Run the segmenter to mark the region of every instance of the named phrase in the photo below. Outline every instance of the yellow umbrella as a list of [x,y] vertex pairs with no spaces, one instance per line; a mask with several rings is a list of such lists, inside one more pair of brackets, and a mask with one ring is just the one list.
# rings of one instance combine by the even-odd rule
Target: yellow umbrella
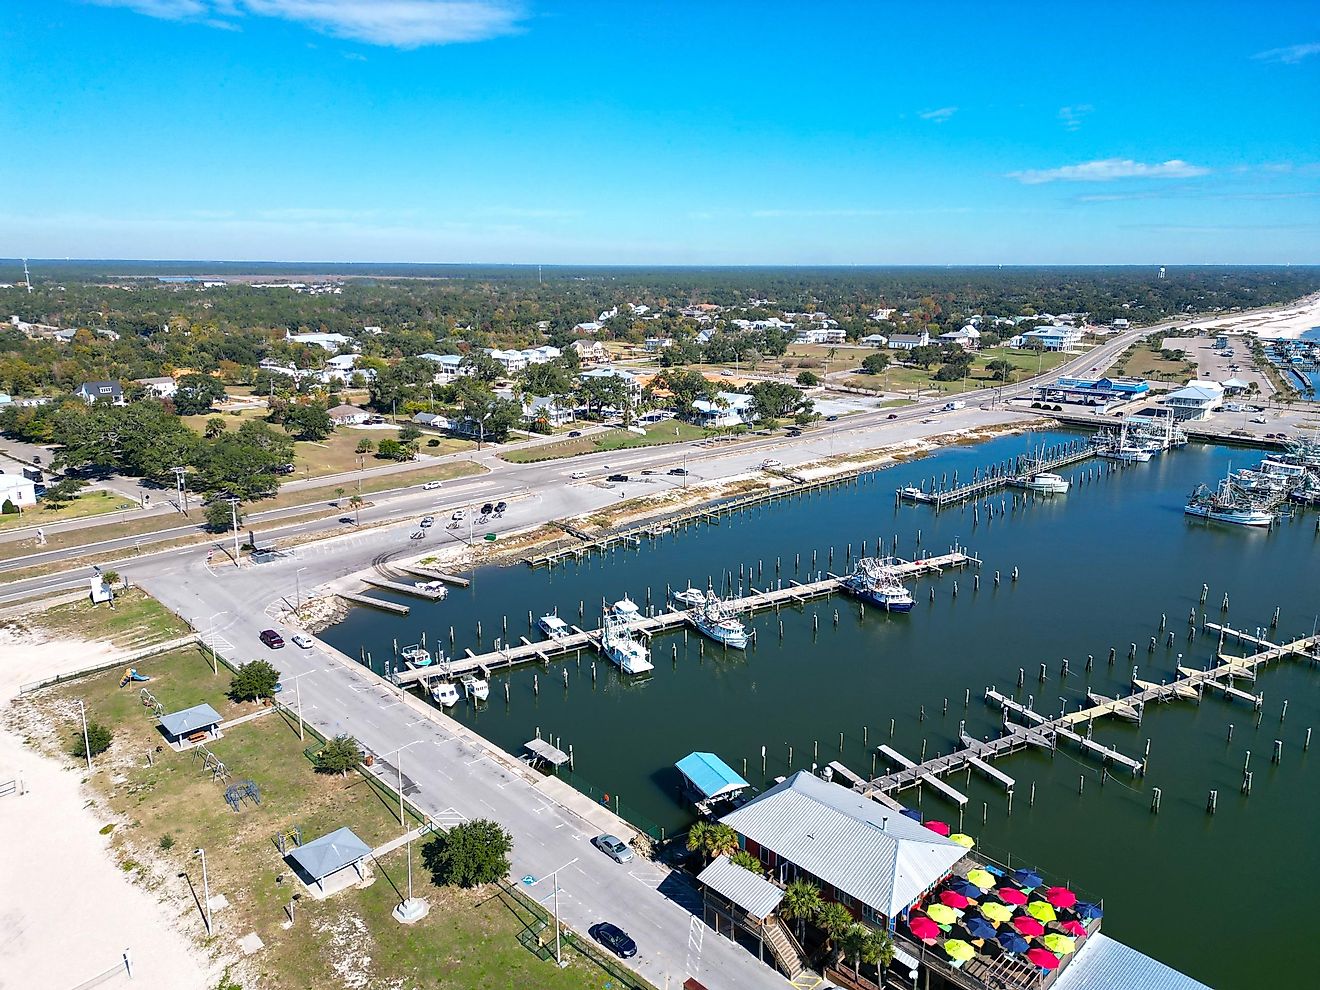
[[1052,933],[1042,937],[1040,941],[1051,951],[1060,956],[1074,952],[1075,948],[1075,940],[1062,934]]
[[1013,910],[1006,905],[995,902],[988,902],[980,906],[980,911],[983,916],[989,920],[994,922],[1001,923],[1008,921],[1013,915]]
[[958,915],[954,909],[941,903],[930,904],[926,909],[926,914],[938,924],[945,925],[951,924],[958,919]]
[[943,947],[951,959],[963,961],[973,958],[976,954],[976,950],[972,945],[965,941],[957,939],[945,940]]
[[988,890],[994,887],[996,883],[995,878],[987,871],[980,869],[972,869],[967,875],[967,879],[979,888],[984,891]]
[[1057,916],[1053,907],[1047,902],[1038,900],[1030,903],[1026,909],[1027,913],[1043,923],[1048,923],[1057,920]]
[[968,835],[961,833],[956,833],[949,836],[949,839],[955,843],[970,850],[975,844],[974,840]]

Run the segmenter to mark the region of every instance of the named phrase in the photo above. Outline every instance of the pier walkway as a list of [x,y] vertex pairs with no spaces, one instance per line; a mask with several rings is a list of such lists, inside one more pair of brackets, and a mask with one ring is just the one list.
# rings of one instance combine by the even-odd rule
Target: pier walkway
[[[516,645],[512,644],[479,655],[467,650],[467,656],[451,658],[445,669],[448,674],[455,676],[474,671],[490,672],[528,662],[549,662],[552,658],[589,648],[598,649],[602,630],[571,627],[573,631],[565,637],[532,642],[524,638]],[[839,592],[843,578],[831,575],[813,582],[801,583],[792,580],[785,586],[764,590],[752,589],[749,594],[729,601],[728,606],[734,613],[750,613],[783,606],[794,606]],[[901,580],[980,564],[980,559],[956,548],[950,553],[895,563],[894,571]],[[671,610],[633,620],[627,625],[630,631],[649,637],[680,626],[695,619],[692,610]],[[399,671],[394,677],[396,684],[405,685],[425,681],[440,674],[440,664],[431,667]]]
[[900,489],[895,495],[902,500],[933,505],[937,510],[986,495],[1010,485],[1023,487],[1029,477],[1038,473],[1055,471],[1094,457],[1096,453],[1087,441],[1078,440],[1049,449],[1038,458],[1020,454],[1012,465],[1001,465],[977,473],[970,482],[959,485],[955,474],[952,487],[945,488],[942,480],[937,488],[935,479],[931,478],[931,489],[928,493],[923,486]]
[[[1197,701],[1206,687],[1260,708],[1262,697],[1233,687],[1233,679],[1254,680],[1258,668],[1290,656],[1320,661],[1320,635],[1280,644],[1209,621],[1203,628],[1220,634],[1221,645],[1229,637],[1258,648],[1258,652],[1242,658],[1219,654],[1215,665],[1200,671],[1180,665],[1177,678],[1164,684],[1133,678],[1134,693],[1115,699],[1088,693],[1089,706],[1054,717],[1043,715],[988,686],[984,700],[1001,708],[1005,731],[994,739],[976,740],[960,730],[960,749],[915,764],[885,744],[878,749],[900,768],[853,787],[868,796],[888,795],[919,784],[931,785],[962,806],[967,798],[938,781],[939,776],[973,767],[1012,790],[1012,780],[989,765],[992,759],[1030,747],[1056,748],[1060,739],[1074,743],[1083,751],[1100,759],[1105,766],[1115,764],[1136,773],[1144,773],[1145,763],[1090,739],[1090,730],[1095,720],[1108,716],[1139,720],[1146,704],[1180,699]],[[1027,724],[1015,724],[1008,721],[1010,713],[1022,719]],[[1076,731],[1085,727],[1086,736]]]

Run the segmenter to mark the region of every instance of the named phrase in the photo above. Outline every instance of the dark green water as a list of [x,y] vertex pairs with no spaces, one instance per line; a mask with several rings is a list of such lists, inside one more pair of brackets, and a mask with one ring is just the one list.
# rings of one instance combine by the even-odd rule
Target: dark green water
[[[488,708],[455,707],[454,715],[513,752],[539,729],[574,747],[578,775],[623,801],[623,811],[674,831],[692,821],[675,796],[673,762],[693,749],[713,750],[757,784],[783,773],[834,760],[869,775],[875,745],[887,741],[913,759],[954,748],[961,719],[976,737],[996,732],[998,713],[980,698],[987,684],[1014,694],[1019,666],[1040,711],[1079,706],[1088,687],[1109,695],[1127,693],[1129,644],[1136,642],[1142,678],[1168,679],[1178,663],[1203,667],[1215,653],[1215,637],[1187,638],[1187,615],[1207,582],[1212,621],[1227,591],[1235,628],[1267,627],[1276,604],[1281,608],[1280,636],[1309,635],[1320,609],[1320,563],[1314,513],[1300,515],[1268,533],[1190,522],[1181,512],[1186,492],[1251,455],[1197,444],[1079,486],[1068,495],[974,524],[971,511],[894,507],[894,489],[944,471],[961,473],[1027,450],[1026,438],[1011,437],[892,468],[855,487],[766,506],[638,548],[547,571],[520,566],[480,570],[471,588],[401,619],[359,608],[324,637],[353,656],[363,644],[378,661],[421,635],[446,644],[453,623],[459,648],[489,649],[507,613],[511,636],[527,634],[527,609],[539,616],[554,606],[571,623],[585,600],[587,621],[596,624],[602,597],[662,600],[666,581],[678,587],[764,560],[767,586],[778,554],[787,580],[800,552],[804,579],[814,548],[824,569],[831,544],[841,571],[845,544],[899,536],[899,554],[910,555],[919,529],[924,550],[939,554],[957,540],[984,559],[979,592],[969,571],[917,583],[917,607],[909,616],[887,616],[840,597],[754,618],[760,644],[743,655],[677,632],[654,640],[655,674],[627,684],[602,660],[593,685],[590,653],[568,663],[570,686],[563,687],[560,663],[509,674],[510,702],[497,678]],[[1115,721],[1096,725],[1095,738],[1139,759],[1150,739],[1149,776],[1101,781],[1098,765],[1066,747],[1053,756],[1027,751],[998,762],[1018,782],[1011,817],[1002,788],[974,777],[949,780],[969,797],[962,827],[998,858],[1028,863],[1105,900],[1107,932],[1221,989],[1305,985],[1320,964],[1320,940],[1290,939],[1287,953],[1276,951],[1282,933],[1310,914],[1318,858],[1308,849],[1320,806],[1310,755],[1301,749],[1308,725],[1320,729],[1320,668],[1286,664],[1263,673],[1255,688],[1266,696],[1260,724],[1249,706],[1216,698],[1151,707],[1141,727]],[[924,813],[958,824],[957,807],[928,791],[919,797]],[[1163,612],[1175,646],[1146,650]],[[1251,797],[1240,796],[1241,770],[1248,748],[1255,775]],[[1150,814],[1151,787],[1163,788],[1162,813]],[[1220,790],[1217,815],[1204,811],[1209,789]],[[1284,742],[1282,763],[1269,760],[1275,738]],[[1065,656],[1072,676],[1060,679]],[[899,796],[917,804],[917,790]]]

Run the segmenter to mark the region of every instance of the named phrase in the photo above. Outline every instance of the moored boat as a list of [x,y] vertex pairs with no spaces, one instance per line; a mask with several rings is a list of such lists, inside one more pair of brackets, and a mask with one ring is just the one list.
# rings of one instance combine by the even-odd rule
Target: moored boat
[[407,666],[415,669],[430,666],[433,662],[430,652],[420,645],[413,645],[400,650],[400,656]]
[[865,557],[859,560],[852,574],[843,579],[841,586],[844,591],[887,611],[906,613],[912,610],[915,599],[898,578],[889,559]]
[[1036,493],[1053,495],[1058,494],[1068,494],[1072,483],[1057,474],[1049,472],[1039,472],[1026,479],[1025,488]]
[[570,628],[555,612],[541,617],[538,621],[537,625],[548,638],[556,640],[561,640],[573,635]]
[[742,649],[747,646],[750,638],[743,623],[735,617],[728,605],[715,596],[707,596],[701,607],[694,611],[692,620],[697,629],[705,635],[727,647]]

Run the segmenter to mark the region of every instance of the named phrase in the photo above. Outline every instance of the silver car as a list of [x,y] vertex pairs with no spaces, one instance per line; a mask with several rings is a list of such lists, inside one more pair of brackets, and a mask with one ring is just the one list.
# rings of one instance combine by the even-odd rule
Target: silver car
[[616,836],[609,834],[602,834],[592,840],[594,845],[620,864],[631,862],[635,856],[629,846]]

